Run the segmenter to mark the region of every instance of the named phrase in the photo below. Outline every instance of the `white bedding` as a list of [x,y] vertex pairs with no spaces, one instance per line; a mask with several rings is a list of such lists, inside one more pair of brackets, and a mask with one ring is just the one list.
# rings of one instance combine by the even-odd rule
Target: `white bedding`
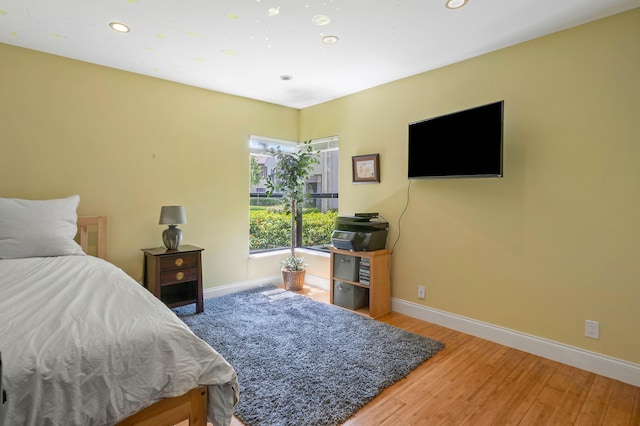
[[62,256],[56,257],[0,260],[0,351],[2,355],[3,383],[8,399],[4,409],[5,425],[109,425],[123,419],[162,398],[178,396],[199,385],[209,385],[208,419],[216,425],[229,423],[238,396],[236,372],[221,356],[193,334],[169,309],[121,270],[106,261],[90,256]]

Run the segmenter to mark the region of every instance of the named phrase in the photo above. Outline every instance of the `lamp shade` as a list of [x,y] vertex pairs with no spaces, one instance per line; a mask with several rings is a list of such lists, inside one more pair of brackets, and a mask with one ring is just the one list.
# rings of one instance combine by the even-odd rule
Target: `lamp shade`
[[160,225],[169,225],[186,224],[186,214],[185,210],[183,206],[162,206],[161,210],[159,222]]

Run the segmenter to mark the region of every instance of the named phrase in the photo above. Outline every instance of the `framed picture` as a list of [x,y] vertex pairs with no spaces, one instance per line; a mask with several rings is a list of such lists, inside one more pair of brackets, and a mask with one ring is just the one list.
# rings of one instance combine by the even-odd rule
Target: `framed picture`
[[380,182],[379,158],[379,154],[373,154],[369,155],[352,156],[352,163],[353,183],[357,183]]

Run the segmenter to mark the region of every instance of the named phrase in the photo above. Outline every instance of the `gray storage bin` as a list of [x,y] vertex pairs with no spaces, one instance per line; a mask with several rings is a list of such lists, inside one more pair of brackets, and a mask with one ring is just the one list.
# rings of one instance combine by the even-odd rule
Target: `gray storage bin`
[[334,279],[334,304],[346,308],[353,310],[359,309],[368,305],[369,299],[369,289],[342,282]]
[[334,278],[348,281],[357,282],[359,277],[358,273],[360,264],[360,257],[356,256],[352,256],[340,254],[334,254],[334,269],[333,274]]

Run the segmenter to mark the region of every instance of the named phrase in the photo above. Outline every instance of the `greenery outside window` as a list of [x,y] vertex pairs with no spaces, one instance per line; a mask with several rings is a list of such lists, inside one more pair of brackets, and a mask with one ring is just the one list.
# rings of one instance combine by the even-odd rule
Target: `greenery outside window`
[[[298,143],[256,136],[250,136],[250,253],[288,248],[290,243],[290,224],[291,220],[287,205],[282,202],[282,194],[274,193],[270,198],[265,195],[267,177],[272,176],[275,159],[267,153],[270,148],[293,152],[298,149]],[[297,236],[296,246],[324,250],[329,245],[338,209],[338,136],[312,140],[313,151],[319,151],[319,161],[306,184],[308,196],[299,210],[297,219],[302,225],[297,228],[301,230]]]

